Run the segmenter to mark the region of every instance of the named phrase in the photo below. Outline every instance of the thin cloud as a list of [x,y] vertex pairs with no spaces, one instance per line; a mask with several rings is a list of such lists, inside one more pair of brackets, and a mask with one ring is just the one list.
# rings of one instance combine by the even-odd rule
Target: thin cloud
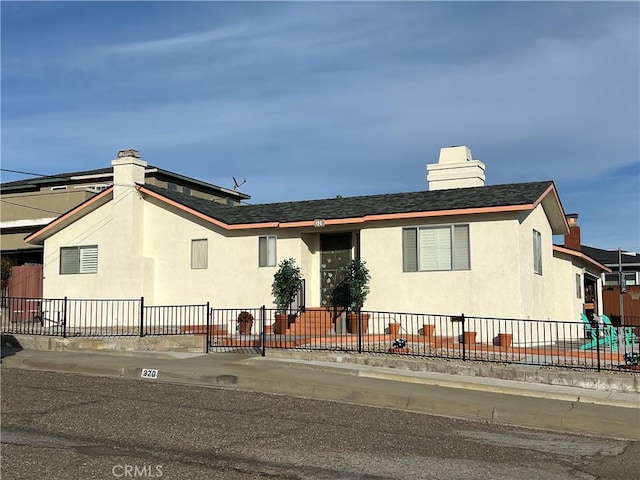
[[239,40],[242,38],[243,32],[236,28],[218,28],[213,30],[199,33],[181,35],[147,41],[135,42],[104,47],[105,53],[155,53],[157,54],[187,50],[217,41],[227,41],[232,39]]

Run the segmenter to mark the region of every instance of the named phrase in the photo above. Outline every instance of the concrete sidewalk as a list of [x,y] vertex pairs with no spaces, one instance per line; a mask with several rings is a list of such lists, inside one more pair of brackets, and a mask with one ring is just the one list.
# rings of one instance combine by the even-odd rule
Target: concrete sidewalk
[[[367,366],[365,356],[350,356],[351,360],[360,358],[360,363],[344,362],[345,355],[305,354],[305,358],[296,358],[295,352],[263,357],[251,354],[223,353],[206,354],[155,352],[61,352],[34,350],[20,350],[3,347],[2,368],[20,368],[125,378],[143,382],[168,382],[220,388],[231,388],[275,394],[280,394],[390,408],[485,421],[635,439],[640,439],[640,397],[635,391],[630,393],[527,382],[464,374],[469,365],[461,365],[462,370],[457,374],[396,368],[374,365],[379,361],[371,355]],[[142,369],[158,370],[158,379],[141,378]],[[449,369],[456,367],[452,362],[439,362],[448,364]],[[636,375],[629,377],[634,383]]]

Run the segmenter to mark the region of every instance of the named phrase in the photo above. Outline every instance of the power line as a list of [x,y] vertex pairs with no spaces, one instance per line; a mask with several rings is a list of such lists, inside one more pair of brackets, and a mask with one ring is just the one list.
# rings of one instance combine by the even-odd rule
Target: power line
[[57,212],[39,208],[31,206],[19,204],[2,199],[0,199],[0,201],[11,205],[22,207],[26,208],[40,211],[57,215],[61,215],[61,212]]
[[0,168],[0,171],[4,172],[21,174],[45,178],[52,178],[69,179],[69,177],[62,176],[56,175],[47,175],[36,173],[22,171],[9,169]]

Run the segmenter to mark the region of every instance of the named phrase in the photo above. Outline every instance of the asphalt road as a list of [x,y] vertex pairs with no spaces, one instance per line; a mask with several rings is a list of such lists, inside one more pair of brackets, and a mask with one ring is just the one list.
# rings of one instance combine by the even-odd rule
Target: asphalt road
[[102,479],[137,478],[190,479],[250,479],[254,478],[311,479],[621,479],[638,478],[640,467],[640,443],[510,427],[387,409],[225,389],[175,385],[147,380],[130,380],[3,368],[2,373],[2,479]]

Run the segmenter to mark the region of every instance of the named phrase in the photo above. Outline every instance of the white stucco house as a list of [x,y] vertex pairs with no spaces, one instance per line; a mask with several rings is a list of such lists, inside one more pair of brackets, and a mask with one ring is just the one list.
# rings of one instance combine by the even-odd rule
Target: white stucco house
[[547,181],[485,186],[483,162],[473,159],[467,147],[442,148],[438,162],[428,166],[428,191],[266,204],[227,206],[144,183],[145,161],[128,151],[113,161],[114,185],[25,238],[27,242],[44,245],[44,298],[96,298],[111,299],[144,297],[147,305],[210,303],[215,308],[272,307],[271,286],[279,260],[294,257],[306,281],[306,306],[323,306],[334,282],[336,265],[357,255],[365,261],[372,278],[365,310],[436,313],[526,319],[578,321],[584,309],[584,283],[601,293],[601,273],[609,270],[580,251],[553,244],[553,235],[570,236],[571,229],[553,181]]

